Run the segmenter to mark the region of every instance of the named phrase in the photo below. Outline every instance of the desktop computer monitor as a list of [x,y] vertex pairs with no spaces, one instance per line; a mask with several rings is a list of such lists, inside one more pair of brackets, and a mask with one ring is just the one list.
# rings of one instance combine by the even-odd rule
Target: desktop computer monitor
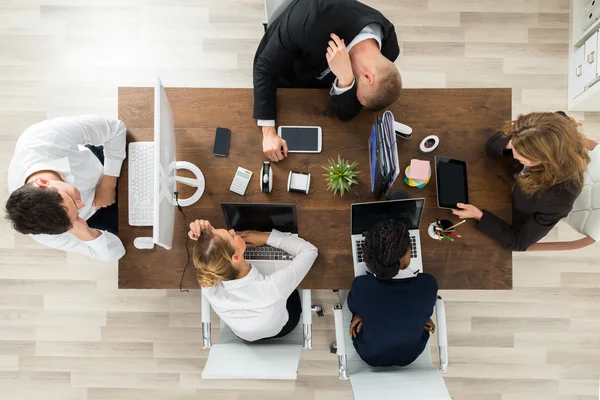
[[174,195],[176,191],[176,172],[177,168],[176,155],[176,143],[174,121],[168,98],[160,78],[157,78],[154,95],[154,158],[155,162],[154,169],[154,213],[153,236],[154,243],[168,249],[172,248],[175,218]]

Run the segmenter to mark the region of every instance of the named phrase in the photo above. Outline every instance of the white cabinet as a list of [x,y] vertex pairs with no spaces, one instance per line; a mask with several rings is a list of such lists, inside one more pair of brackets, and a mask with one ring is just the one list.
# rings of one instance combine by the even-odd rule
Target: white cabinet
[[598,59],[600,52],[600,36],[599,32],[600,26],[600,0],[571,0],[570,37],[569,42],[568,111],[600,111],[600,63]]
[[585,48],[582,46],[574,52],[571,58],[571,68],[569,73],[570,87],[570,98],[574,98],[580,95],[584,91],[585,83],[585,77],[583,71],[584,66],[585,62]]
[[583,29],[586,29],[595,23],[600,17],[600,0],[589,0],[585,6],[585,11],[582,17],[582,23]]
[[598,32],[595,32],[591,37],[587,39],[584,45],[585,59],[583,65],[583,77],[585,89],[587,89],[593,85],[597,81],[596,74],[598,41]]

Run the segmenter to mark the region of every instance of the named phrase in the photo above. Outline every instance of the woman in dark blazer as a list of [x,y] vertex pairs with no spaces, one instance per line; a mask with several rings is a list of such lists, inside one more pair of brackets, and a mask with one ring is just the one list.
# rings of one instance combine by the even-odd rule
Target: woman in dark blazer
[[513,158],[516,182],[512,190],[512,224],[508,223],[485,209],[481,210],[472,205],[459,203],[453,213],[461,218],[476,218],[478,228],[499,242],[506,248],[518,251],[528,250],[551,230],[557,222],[568,215],[583,186],[583,175],[590,160],[587,150],[596,144],[585,138],[578,130],[579,124],[563,112],[549,113],[536,112],[520,116],[512,122],[508,133],[498,132],[489,139],[486,147],[489,154]]

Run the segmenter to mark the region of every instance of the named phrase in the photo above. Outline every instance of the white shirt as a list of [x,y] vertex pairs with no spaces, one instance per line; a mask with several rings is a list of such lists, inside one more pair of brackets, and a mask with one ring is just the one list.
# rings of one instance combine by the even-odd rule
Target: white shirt
[[303,239],[273,230],[270,235],[267,244],[274,247],[279,248],[294,256],[294,260],[286,267],[270,275],[265,276],[252,266],[248,275],[242,278],[228,281],[223,281],[212,287],[202,288],[203,293],[217,314],[232,330],[239,337],[248,341],[253,341],[277,335],[288,321],[289,317],[286,307],[287,299],[304,278],[312,266],[318,254],[317,248]]
[[[363,28],[359,33],[347,46],[347,50],[348,52],[357,44],[365,40],[372,39],[376,40],[380,49],[381,49],[383,35],[381,25],[374,23]],[[336,76],[329,93],[331,96],[343,94],[349,90],[354,86],[355,82],[354,77],[351,86],[343,88],[338,88],[337,85],[338,80]],[[275,120],[259,120],[257,122],[258,126],[275,126]],[[322,72],[317,79],[322,79],[332,71],[328,68]]]
[[[17,142],[14,155],[9,167],[8,183],[10,193],[24,185],[27,178],[33,173],[44,170],[54,171],[60,175],[63,180],[77,188],[81,193],[81,200],[85,205],[79,211],[79,215],[86,221],[97,211],[92,205],[96,188],[104,174],[118,177],[126,154],[126,128],[123,121],[90,115],[73,118],[61,117],[41,122],[30,127],[23,133]],[[29,235],[36,241],[50,247],[67,251],[75,251],[103,261],[115,260],[120,258],[125,254],[125,250],[119,238],[109,232],[101,231],[101,235],[96,239],[84,242],[69,232],[57,235]],[[89,149],[79,146],[84,144],[103,145],[105,158],[104,167]]]

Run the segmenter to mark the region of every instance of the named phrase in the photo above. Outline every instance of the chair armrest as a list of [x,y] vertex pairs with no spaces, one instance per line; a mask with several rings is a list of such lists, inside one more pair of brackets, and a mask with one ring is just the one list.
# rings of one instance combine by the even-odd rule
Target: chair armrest
[[345,331],[344,326],[342,305],[338,303],[333,305],[334,324],[335,328],[336,340],[336,353],[338,357],[339,375],[339,379],[345,380],[349,379],[347,372],[347,361],[344,332]]
[[536,243],[530,246],[526,251],[553,251],[570,250],[574,250],[586,247],[595,243],[594,239],[588,236],[577,240],[572,241],[560,242],[550,242]]
[[311,289],[300,289],[301,294],[302,316],[302,324],[312,324],[312,313],[311,309],[312,303]]
[[445,306],[442,298],[439,295],[436,304],[437,337],[439,349],[440,365],[440,370],[442,373],[446,373],[448,369],[449,362],[447,346],[448,346],[447,333],[447,326],[446,319]]
[[212,346],[211,335],[211,319],[210,304],[203,292],[202,291],[201,302],[201,319],[202,323],[203,345],[204,350]]
[[307,350],[312,348],[312,311],[311,309],[312,305],[312,301],[311,290],[307,289],[302,289],[304,290],[300,290],[301,296],[302,317],[303,329],[303,349]]
[[336,355],[346,355],[343,316],[342,305],[338,303],[333,305],[333,310],[335,331],[337,348]]

